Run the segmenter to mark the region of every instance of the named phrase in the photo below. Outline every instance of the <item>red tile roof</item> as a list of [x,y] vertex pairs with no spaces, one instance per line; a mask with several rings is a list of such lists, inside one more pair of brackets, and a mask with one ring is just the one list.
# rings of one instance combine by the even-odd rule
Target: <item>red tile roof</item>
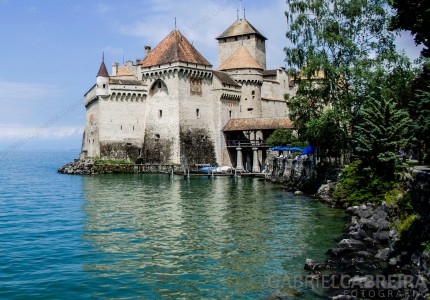
[[233,131],[242,131],[263,130],[269,130],[281,128],[290,129],[294,128],[294,125],[292,121],[285,117],[280,117],[276,118],[248,118],[234,119],[230,119],[223,129],[224,132]]
[[242,46],[235,51],[219,68],[220,71],[226,70],[239,69],[259,69],[263,70],[263,68],[252,56],[246,49],[246,48]]
[[209,66],[212,66],[195,48],[183,35],[179,30],[174,30],[155,47],[154,50],[149,53],[145,59],[143,59],[141,63],[143,67],[147,67],[169,63],[174,62],[184,62],[197,64]]
[[104,62],[104,60],[103,60],[100,67],[98,72],[97,77],[100,76],[105,77],[109,77],[109,76],[106,66]]

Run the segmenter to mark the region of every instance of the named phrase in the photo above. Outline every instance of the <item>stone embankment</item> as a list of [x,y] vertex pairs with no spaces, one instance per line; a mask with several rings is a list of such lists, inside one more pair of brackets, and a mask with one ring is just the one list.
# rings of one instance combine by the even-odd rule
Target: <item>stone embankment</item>
[[[381,205],[369,204],[346,208],[351,217],[344,234],[336,246],[327,252],[329,258],[324,262],[316,262],[311,259],[306,260],[305,267],[310,273],[310,279],[318,280],[334,294],[333,299],[427,299],[430,295],[430,259],[427,249],[421,252],[423,241],[429,241],[430,223],[430,173],[418,171],[412,171],[403,182],[411,197],[411,204],[415,210],[414,221],[408,230],[399,233],[396,226],[399,222],[399,217],[402,213],[398,207],[385,203]],[[329,194],[334,188],[334,183],[330,183],[321,187],[318,194],[326,202],[329,198]]]
[[58,172],[60,173],[72,175],[82,175],[105,174],[116,174],[139,173],[166,173],[182,171],[182,167],[177,165],[145,164],[131,164],[111,163],[101,162],[99,163],[92,160],[78,160],[78,159],[73,162],[67,164],[59,169]]
[[309,189],[313,179],[314,175],[314,171],[313,162],[310,160],[295,160],[293,159],[279,158],[274,157],[267,159],[265,177],[268,180],[279,183],[284,183],[290,190],[303,191]]
[[[413,218],[412,224],[406,229],[402,228],[403,232],[398,232],[401,215],[405,213],[402,208],[385,202],[381,205],[368,204],[346,208],[350,216],[344,235],[340,237],[336,246],[327,251],[328,259],[323,262],[316,262],[310,258],[306,260],[305,269],[309,271],[308,279],[312,281],[318,286],[325,288],[334,299],[430,299],[430,257],[428,252],[430,248],[430,175],[429,170],[413,169],[400,180],[403,190],[409,194]],[[315,188],[318,182],[317,177],[324,174],[317,174],[310,161],[298,161],[279,158],[272,158],[267,160],[266,169],[266,179],[274,182],[285,183],[290,191],[304,190],[308,187]],[[338,204],[331,196],[336,186],[336,182],[328,182],[320,187],[315,195],[317,199],[334,207]]]

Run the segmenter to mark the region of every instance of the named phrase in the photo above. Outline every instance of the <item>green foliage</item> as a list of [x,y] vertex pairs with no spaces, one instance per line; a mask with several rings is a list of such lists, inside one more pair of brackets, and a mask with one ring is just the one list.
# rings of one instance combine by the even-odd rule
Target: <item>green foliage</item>
[[339,183],[334,192],[334,197],[345,206],[356,205],[364,203],[382,203],[385,199],[386,193],[392,189],[395,183],[386,181],[382,178],[372,173],[370,169],[363,167],[362,161],[357,161],[352,163],[343,170]]
[[299,140],[292,130],[286,129],[276,129],[268,138],[266,142],[270,146],[283,146],[298,147],[303,148],[309,145],[308,141],[303,141]]
[[348,137],[347,133],[343,130],[342,119],[334,110],[326,110],[318,117],[313,118],[306,123],[304,135],[309,142],[317,148],[317,151],[322,158],[329,157],[339,157],[341,154],[341,150],[346,148]]
[[[400,57],[395,52],[393,33],[388,30],[390,10],[386,0],[365,1],[361,0],[287,0],[288,8],[286,15],[289,26],[286,35],[292,46],[285,48],[287,62],[296,72],[295,80],[298,85],[297,95],[288,100],[290,115],[300,134],[306,133],[306,138],[320,141],[320,151],[324,155],[339,155],[350,152],[350,137],[356,115],[361,109],[370,91],[385,86],[397,86],[399,91],[404,91],[405,77],[411,78],[409,73],[403,71],[407,61],[400,62]],[[387,79],[380,74],[389,74],[399,65],[400,67],[393,74],[391,81],[378,79]],[[393,94],[387,93],[389,97],[393,98]],[[389,87],[383,91],[390,91]]]
[[267,138],[267,144],[271,146],[284,146],[291,145],[299,140],[293,135],[293,131],[291,130],[278,128]]
[[109,160],[95,159],[95,163],[98,164],[135,164],[131,161],[127,160]]
[[396,221],[394,225],[395,225],[396,228],[398,233],[401,237],[405,235],[406,232],[408,232],[414,222],[416,218],[416,215],[414,214],[409,214],[411,215],[407,215],[405,218],[401,218]]
[[[410,107],[413,112],[414,110],[414,121],[412,125],[413,127],[413,133],[417,143],[419,144],[422,152],[429,151],[430,149],[430,86],[428,86],[426,91],[422,90],[418,90],[415,97],[410,101]],[[424,153],[420,153],[419,157],[422,163],[424,154]],[[426,155],[428,160],[428,153],[427,155]]]
[[423,56],[430,57],[430,30],[429,32],[430,24],[430,2],[427,0],[390,0],[390,3],[396,11],[396,15],[392,19],[391,27],[394,29],[398,29],[410,31],[414,36],[415,44],[422,44],[426,47],[422,51]]
[[395,103],[383,97],[379,99],[370,98],[365,107],[360,113],[353,135],[354,142],[356,147],[355,152],[362,161],[364,165],[370,167],[375,174],[388,179],[393,179],[398,150],[406,145],[410,137],[408,136],[410,119],[406,111],[397,108]]
[[[429,253],[430,251],[430,241],[425,241],[427,242],[422,242],[421,245],[423,249],[423,253]],[[427,295],[430,297],[430,294]]]

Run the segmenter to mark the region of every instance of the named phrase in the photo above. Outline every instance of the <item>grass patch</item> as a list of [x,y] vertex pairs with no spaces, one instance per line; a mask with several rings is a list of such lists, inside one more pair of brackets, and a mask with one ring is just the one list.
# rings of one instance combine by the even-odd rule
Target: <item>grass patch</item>
[[125,164],[130,165],[135,163],[129,160],[108,160],[96,159],[95,162],[97,164]]

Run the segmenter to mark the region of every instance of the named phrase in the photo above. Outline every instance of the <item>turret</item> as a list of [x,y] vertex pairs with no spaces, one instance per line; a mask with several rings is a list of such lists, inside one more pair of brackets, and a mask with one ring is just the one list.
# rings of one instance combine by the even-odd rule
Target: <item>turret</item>
[[109,75],[106,66],[104,62],[104,55],[103,53],[101,65],[98,72],[96,79],[96,94],[99,95],[108,95]]

